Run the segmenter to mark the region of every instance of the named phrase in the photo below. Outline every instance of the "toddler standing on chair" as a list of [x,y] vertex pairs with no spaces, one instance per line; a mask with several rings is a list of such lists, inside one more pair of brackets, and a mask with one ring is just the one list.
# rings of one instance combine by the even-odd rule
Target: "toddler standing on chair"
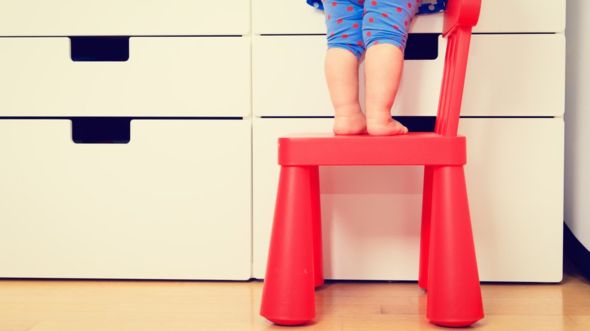
[[[327,28],[328,49],[325,62],[325,74],[335,113],[333,132],[337,135],[349,135],[366,134],[380,136],[407,134],[408,129],[396,120],[392,119],[390,111],[393,105],[401,77],[406,43],[410,24],[420,8],[424,12],[439,12],[446,1],[438,0],[330,0],[308,0],[308,3],[324,9]],[[363,56],[365,61],[366,100],[364,114],[359,101],[359,83],[358,70],[360,61]]]

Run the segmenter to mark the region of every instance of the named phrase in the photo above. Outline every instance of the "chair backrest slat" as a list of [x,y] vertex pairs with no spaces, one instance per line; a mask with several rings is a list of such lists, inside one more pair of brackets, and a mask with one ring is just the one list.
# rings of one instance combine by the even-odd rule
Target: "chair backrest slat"
[[435,132],[445,136],[456,136],[460,114],[471,38],[472,28],[478,21],[481,4],[481,0],[449,0],[445,16],[443,34],[448,40],[445,58],[445,65],[439,103]]

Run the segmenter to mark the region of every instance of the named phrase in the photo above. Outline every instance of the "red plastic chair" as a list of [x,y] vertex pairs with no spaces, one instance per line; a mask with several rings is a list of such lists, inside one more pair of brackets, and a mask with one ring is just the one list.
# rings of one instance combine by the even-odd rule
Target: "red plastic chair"
[[420,259],[419,286],[427,291],[427,317],[432,323],[444,326],[468,326],[483,318],[483,311],[477,265],[471,227],[464,171],[466,160],[466,139],[457,133],[472,27],[478,22],[481,0],[450,0],[445,15],[443,35],[448,38],[445,66],[436,124],[435,133],[411,133],[405,136],[380,137],[360,136],[324,136],[279,138],[279,160],[281,170],[267,270],[262,299],[261,315],[279,325],[300,325],[314,320],[315,312],[314,289],[323,284],[321,230],[318,166],[387,165],[425,165]]

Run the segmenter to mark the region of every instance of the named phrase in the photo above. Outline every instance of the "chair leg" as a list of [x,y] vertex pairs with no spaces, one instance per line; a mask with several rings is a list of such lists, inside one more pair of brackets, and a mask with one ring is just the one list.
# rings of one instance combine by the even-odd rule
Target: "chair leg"
[[468,201],[463,166],[443,166],[433,168],[432,191],[433,195],[431,233],[429,257],[427,317],[432,323],[443,326],[457,327],[468,326],[483,318],[483,311],[480,286],[470,219]]
[[316,166],[311,168],[311,204],[312,218],[313,240],[314,271],[314,283],[316,288],[324,285],[323,268],[322,232],[321,215],[320,188],[319,179],[319,167]]
[[422,212],[421,230],[420,249],[420,260],[418,286],[427,291],[428,277],[428,263],[429,255],[430,233],[430,229],[432,205],[432,186],[433,168],[430,166],[425,166],[424,175],[423,193]]
[[312,218],[311,188],[312,167],[282,167],[280,176],[273,227],[266,274],[263,291],[261,307],[261,315],[276,324],[283,325],[300,325],[312,321],[315,317],[315,313]]

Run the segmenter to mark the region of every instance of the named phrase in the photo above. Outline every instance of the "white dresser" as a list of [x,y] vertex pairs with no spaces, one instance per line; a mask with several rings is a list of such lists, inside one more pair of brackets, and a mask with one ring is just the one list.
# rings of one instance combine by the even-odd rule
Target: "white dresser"
[[[47,278],[200,279],[241,280],[264,277],[278,175],[276,138],[289,133],[331,131],[332,112],[322,72],[325,48],[323,15],[307,6],[303,0],[147,0],[40,0],[18,1],[0,0],[0,252],[0,277]],[[468,136],[468,184],[481,278],[485,281],[524,281],[555,282],[561,280],[565,54],[565,0],[484,0],[481,19],[473,39],[460,132]],[[420,168],[322,168],[322,191],[326,277],[335,279],[413,280],[417,278],[422,173]],[[407,60],[403,85],[393,114],[427,127],[436,111],[446,40],[435,36],[429,43],[439,54],[434,60]],[[415,33],[441,33],[442,15],[418,18],[411,31]]]
[[242,0],[212,1],[176,0],[113,0],[97,1],[41,0],[19,1],[0,0],[0,213],[0,277],[176,279],[249,279],[251,275],[251,114],[250,3]]
[[[483,1],[482,16],[473,36],[460,129],[460,133],[468,136],[468,155],[467,178],[480,274],[482,281],[559,282],[562,277],[563,189],[565,50],[565,0],[496,0]],[[303,5],[301,0],[253,0],[253,105],[254,121],[253,152],[254,278],[264,277],[278,175],[276,138],[289,133],[331,131],[331,107],[323,76],[323,61],[325,46],[323,15]],[[324,238],[325,275],[332,279],[397,280],[417,280],[418,266],[422,171],[419,167],[331,168],[321,169],[321,191]],[[445,40],[438,38],[438,58],[431,60],[406,60],[403,82],[393,113],[418,124],[428,122],[423,116],[435,116],[444,60]],[[442,15],[419,17],[412,28],[412,33],[441,33]]]

